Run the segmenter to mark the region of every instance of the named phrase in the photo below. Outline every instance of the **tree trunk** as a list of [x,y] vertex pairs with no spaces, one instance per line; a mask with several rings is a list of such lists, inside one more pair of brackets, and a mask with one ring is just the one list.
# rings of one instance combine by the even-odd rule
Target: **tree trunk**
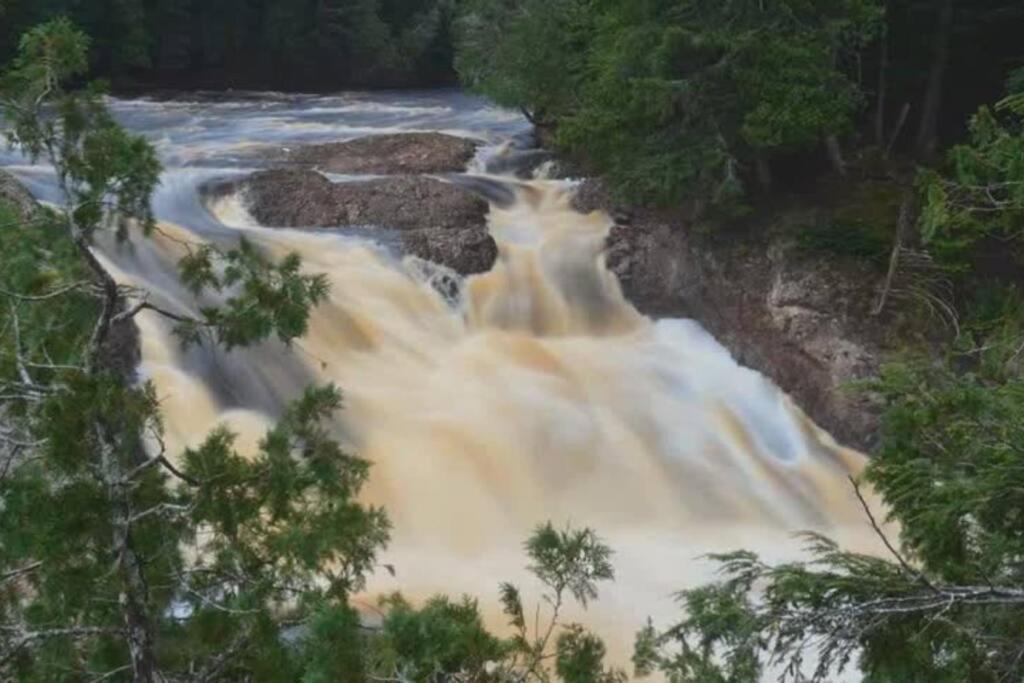
[[910,236],[910,230],[915,221],[917,208],[916,199],[916,191],[912,188],[905,191],[901,203],[899,217],[888,269],[878,301],[872,312],[872,316],[878,316],[883,312],[889,299],[900,264],[900,257],[905,244]]
[[133,683],[158,683],[161,679],[157,672],[153,627],[148,614],[148,588],[143,569],[143,561],[135,550],[132,536],[133,510],[131,489],[133,485],[126,477],[126,467],[122,460],[120,438],[98,418],[93,425],[100,452],[100,469],[111,511],[112,544],[121,581],[118,601],[132,668]]
[[[134,548],[132,529],[134,511],[132,504],[132,483],[125,475],[136,464],[124,462],[124,434],[120,434],[101,416],[94,420],[92,428],[99,450],[99,475],[105,488],[111,512],[112,545],[121,582],[118,601],[130,656],[134,683],[160,683],[156,665],[154,630],[148,614],[149,595],[143,567],[143,561]],[[83,231],[71,220],[70,229],[76,249],[92,273],[97,284],[104,293],[102,311],[92,335],[87,370],[92,375],[111,372],[110,361],[105,354],[115,315],[124,305],[116,282],[95,256]],[[127,383],[130,378],[121,376],[117,380]],[[72,196],[66,187],[64,196]]]
[[838,138],[834,135],[828,135],[825,140],[826,149],[830,163],[836,173],[842,176],[846,176],[846,166],[845,161],[842,155],[842,150]]
[[954,0],[941,0],[933,50],[932,60],[916,143],[917,153],[924,158],[932,157],[935,151],[940,107],[942,102],[945,74],[948,64],[954,13]]
[[906,102],[901,109],[901,111],[889,140],[885,148],[885,157],[888,158],[891,154],[892,150],[897,142],[909,115],[911,108],[910,102]]
[[133,548],[129,522],[125,515],[130,515],[131,509],[127,504],[119,512],[120,518],[114,532],[114,542],[120,549],[119,563],[122,580],[122,589],[119,599],[131,661],[134,683],[156,683],[162,679],[158,676],[154,652],[153,628],[148,616],[146,601],[148,590],[143,572],[141,559]]
[[885,116],[887,101],[887,80],[889,64],[889,38],[886,30],[882,36],[876,107],[874,124],[876,145],[881,149],[885,144]]
[[771,167],[765,157],[759,153],[755,159],[755,164],[757,180],[759,185],[762,190],[767,191],[771,189],[773,182]]

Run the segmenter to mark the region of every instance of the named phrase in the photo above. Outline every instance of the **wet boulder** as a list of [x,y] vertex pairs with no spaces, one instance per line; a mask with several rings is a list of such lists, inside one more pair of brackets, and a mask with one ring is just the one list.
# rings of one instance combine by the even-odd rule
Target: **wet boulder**
[[17,218],[27,221],[34,219],[38,215],[40,208],[34,198],[22,184],[13,175],[0,169],[0,204],[4,204],[14,210]]
[[335,143],[304,146],[285,153],[285,161],[300,167],[312,167],[327,173],[383,175],[449,173],[464,171],[481,143],[475,140],[439,133],[431,132],[376,135]]
[[488,205],[466,189],[429,177],[390,177],[351,182],[333,183],[318,172],[303,170],[273,170],[255,173],[239,185],[251,214],[262,225],[278,227],[318,227],[373,226],[402,230],[419,229],[451,229],[483,228]]
[[353,226],[372,227],[398,230],[406,252],[449,267],[462,274],[483,272],[490,269],[497,255],[497,248],[486,230],[487,203],[467,189],[429,177],[407,176],[380,178],[353,182],[333,183],[318,172],[292,169],[259,172],[245,179],[211,189],[214,194],[239,192],[246,207],[259,224],[270,227],[327,228]]

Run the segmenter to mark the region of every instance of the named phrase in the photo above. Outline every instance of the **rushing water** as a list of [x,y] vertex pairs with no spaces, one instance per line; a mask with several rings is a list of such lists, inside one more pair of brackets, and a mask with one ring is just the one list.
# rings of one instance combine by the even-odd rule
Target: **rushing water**
[[[230,353],[209,348],[182,352],[164,320],[142,314],[142,376],[155,382],[161,396],[171,450],[197,443],[218,423],[229,422],[250,449],[283,405],[310,383],[336,382],[345,392],[346,408],[338,418],[337,433],[350,448],[375,464],[366,499],[385,505],[395,525],[394,540],[380,559],[397,570],[373,577],[368,595],[398,589],[415,598],[438,592],[474,594],[497,624],[497,582],[508,579],[524,582],[527,596],[536,595],[524,573],[521,541],[542,520],[593,526],[615,548],[618,579],[582,619],[606,637],[620,660],[648,615],[661,622],[676,614],[671,592],[711,577],[712,566],[699,555],[747,546],[775,559],[794,556],[793,530],[819,529],[862,548],[870,548],[862,517],[845,477],[862,466],[861,456],[838,447],[763,377],[737,365],[720,345],[691,320],[647,320],[626,301],[601,255],[610,220],[602,214],[581,215],[568,208],[572,184],[546,181],[516,184],[516,201],[507,208],[492,207],[489,226],[502,254],[492,272],[467,279],[455,300],[441,296],[429,282],[432,269],[398,254],[386,225],[327,231],[274,230],[254,225],[239,197],[206,206],[200,188],[209,181],[239,176],[258,166],[265,149],[405,130],[436,130],[481,138],[496,146],[529,129],[522,117],[455,92],[317,97],[262,96],[210,101],[112,101],[112,107],[123,124],[152,138],[167,168],[154,202],[162,232],[121,246],[100,244],[103,257],[120,279],[145,287],[162,306],[189,312],[195,304],[178,282],[174,263],[184,254],[179,240],[229,242],[242,233],[275,255],[299,251],[309,271],[327,273],[333,286],[329,301],[314,312],[309,336],[290,350],[273,343]],[[0,164],[9,165],[41,199],[56,200],[49,171],[0,152]]]

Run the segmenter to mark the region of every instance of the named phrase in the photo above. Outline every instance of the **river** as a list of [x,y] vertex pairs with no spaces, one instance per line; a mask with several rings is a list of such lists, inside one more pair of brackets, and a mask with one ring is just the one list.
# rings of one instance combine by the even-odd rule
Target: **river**
[[[456,296],[442,296],[430,283],[437,270],[401,255],[387,226],[324,230],[284,230],[256,226],[239,197],[208,205],[200,189],[210,181],[235,178],[265,165],[264,151],[385,132],[440,131],[486,140],[492,148],[530,129],[522,117],[455,91],[317,96],[241,95],[169,100],[111,100],[113,111],[122,124],[151,138],[167,168],[154,201],[161,233],[122,244],[100,243],[97,248],[119,279],[149,290],[157,304],[185,312],[196,305],[177,280],[175,262],[184,254],[180,240],[230,243],[241,233],[272,254],[300,253],[308,271],[327,273],[333,286],[329,300],[314,312],[309,335],[290,349],[273,342],[234,352],[205,348],[182,351],[165,321],[146,312],[138,317],[142,342],[141,377],[154,382],[161,398],[172,453],[199,442],[217,423],[228,422],[249,450],[285,404],[310,383],[336,382],[345,394],[336,432],[348,448],[374,463],[366,500],[384,505],[395,525],[392,543],[379,559],[396,570],[375,575],[358,603],[369,605],[377,594],[400,590],[413,599],[439,592],[476,595],[489,619],[499,626],[497,587],[503,579],[521,582],[528,603],[538,594],[525,569],[522,542],[537,523],[591,525],[614,548],[617,579],[586,612],[571,612],[607,639],[618,661],[627,659],[633,634],[651,616],[660,624],[678,615],[672,592],[713,577],[714,564],[699,558],[709,552],[751,547],[771,559],[793,558],[800,548],[793,531],[817,529],[861,549],[875,548],[846,477],[863,467],[861,455],[839,447],[765,378],[736,364],[719,344],[691,320],[647,320],[626,301],[601,255],[611,220],[601,214],[581,215],[570,209],[571,181],[516,183],[516,203],[491,209],[490,228],[502,254],[493,271],[461,281]],[[3,151],[0,157],[40,198],[56,202],[51,173]]]

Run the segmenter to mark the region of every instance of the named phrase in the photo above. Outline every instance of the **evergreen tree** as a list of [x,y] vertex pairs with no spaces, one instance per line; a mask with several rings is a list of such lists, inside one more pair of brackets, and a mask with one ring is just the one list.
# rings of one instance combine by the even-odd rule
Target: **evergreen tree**
[[1010,93],[993,108],[983,106],[970,121],[968,141],[949,150],[947,167],[934,170],[922,170],[918,181],[923,195],[922,235],[925,242],[945,263],[962,269],[968,266],[976,245],[985,240],[998,240],[1003,250],[1010,253],[1018,264],[1024,264],[1024,135],[1024,68],[1012,74],[1008,84]]
[[0,63],[14,54],[21,32],[40,22],[64,15],[70,17],[94,39],[93,64],[97,72],[120,82],[131,83],[135,78],[159,86],[165,79],[170,85],[192,82],[193,86],[318,89],[373,85],[382,86],[439,85],[453,82],[452,51],[449,28],[455,0],[212,0],[203,3],[190,0],[6,0],[0,6]]
[[465,596],[458,604],[445,597],[436,597],[417,611],[398,595],[386,598],[380,603],[385,614],[382,629],[370,642],[371,659],[370,674],[377,680],[414,681],[471,681],[477,683],[549,683],[556,680],[566,683],[621,683],[626,680],[623,672],[605,667],[605,643],[578,624],[563,621],[563,611],[570,599],[585,607],[598,597],[598,583],[613,580],[612,550],[589,528],[557,530],[550,522],[536,528],[525,544],[530,570],[545,587],[530,620],[520,589],[509,583],[502,584],[500,591],[502,607],[512,629],[512,637],[498,640],[483,628],[477,601]]
[[335,387],[310,389],[267,434],[254,458],[239,455],[231,433],[221,428],[179,460],[163,448],[159,403],[153,387],[133,378],[133,317],[146,309],[174,319],[186,344],[215,339],[229,346],[253,343],[274,335],[287,342],[305,332],[309,310],[326,296],[325,279],[302,274],[297,256],[270,264],[248,243],[224,252],[198,244],[183,264],[184,279],[196,290],[230,287],[235,294],[220,308],[207,308],[200,319],[153,307],[142,292],[120,286],[104,268],[91,247],[96,233],[156,230],[149,200],[161,169],[147,141],[127,133],[110,117],[96,88],[69,92],[64,84],[86,72],[88,41],[68,20],[58,20],[32,30],[23,38],[20,55],[3,81],[2,103],[12,145],[53,165],[66,206],[43,215],[39,224],[4,230],[3,305],[0,353],[0,454],[0,675],[22,682],[105,677],[140,681],[233,679],[298,680],[307,664],[298,648],[288,646],[288,629],[330,630],[336,641],[362,642],[347,594],[359,589],[389,531],[383,512],[356,502],[369,470],[367,463],[343,453],[324,425],[341,404]]
[[672,203],[688,197],[720,203],[738,194],[745,169],[756,168],[763,183],[769,182],[768,159],[772,153],[802,149],[829,141],[834,160],[839,164],[837,136],[850,132],[863,99],[849,65],[876,30],[881,16],[874,0],[811,2],[702,2],[698,0],[623,3],[594,0],[519,1],[470,0],[462,18],[457,67],[464,81],[504,104],[522,107],[541,123],[559,125],[559,142],[594,163],[629,197]]

